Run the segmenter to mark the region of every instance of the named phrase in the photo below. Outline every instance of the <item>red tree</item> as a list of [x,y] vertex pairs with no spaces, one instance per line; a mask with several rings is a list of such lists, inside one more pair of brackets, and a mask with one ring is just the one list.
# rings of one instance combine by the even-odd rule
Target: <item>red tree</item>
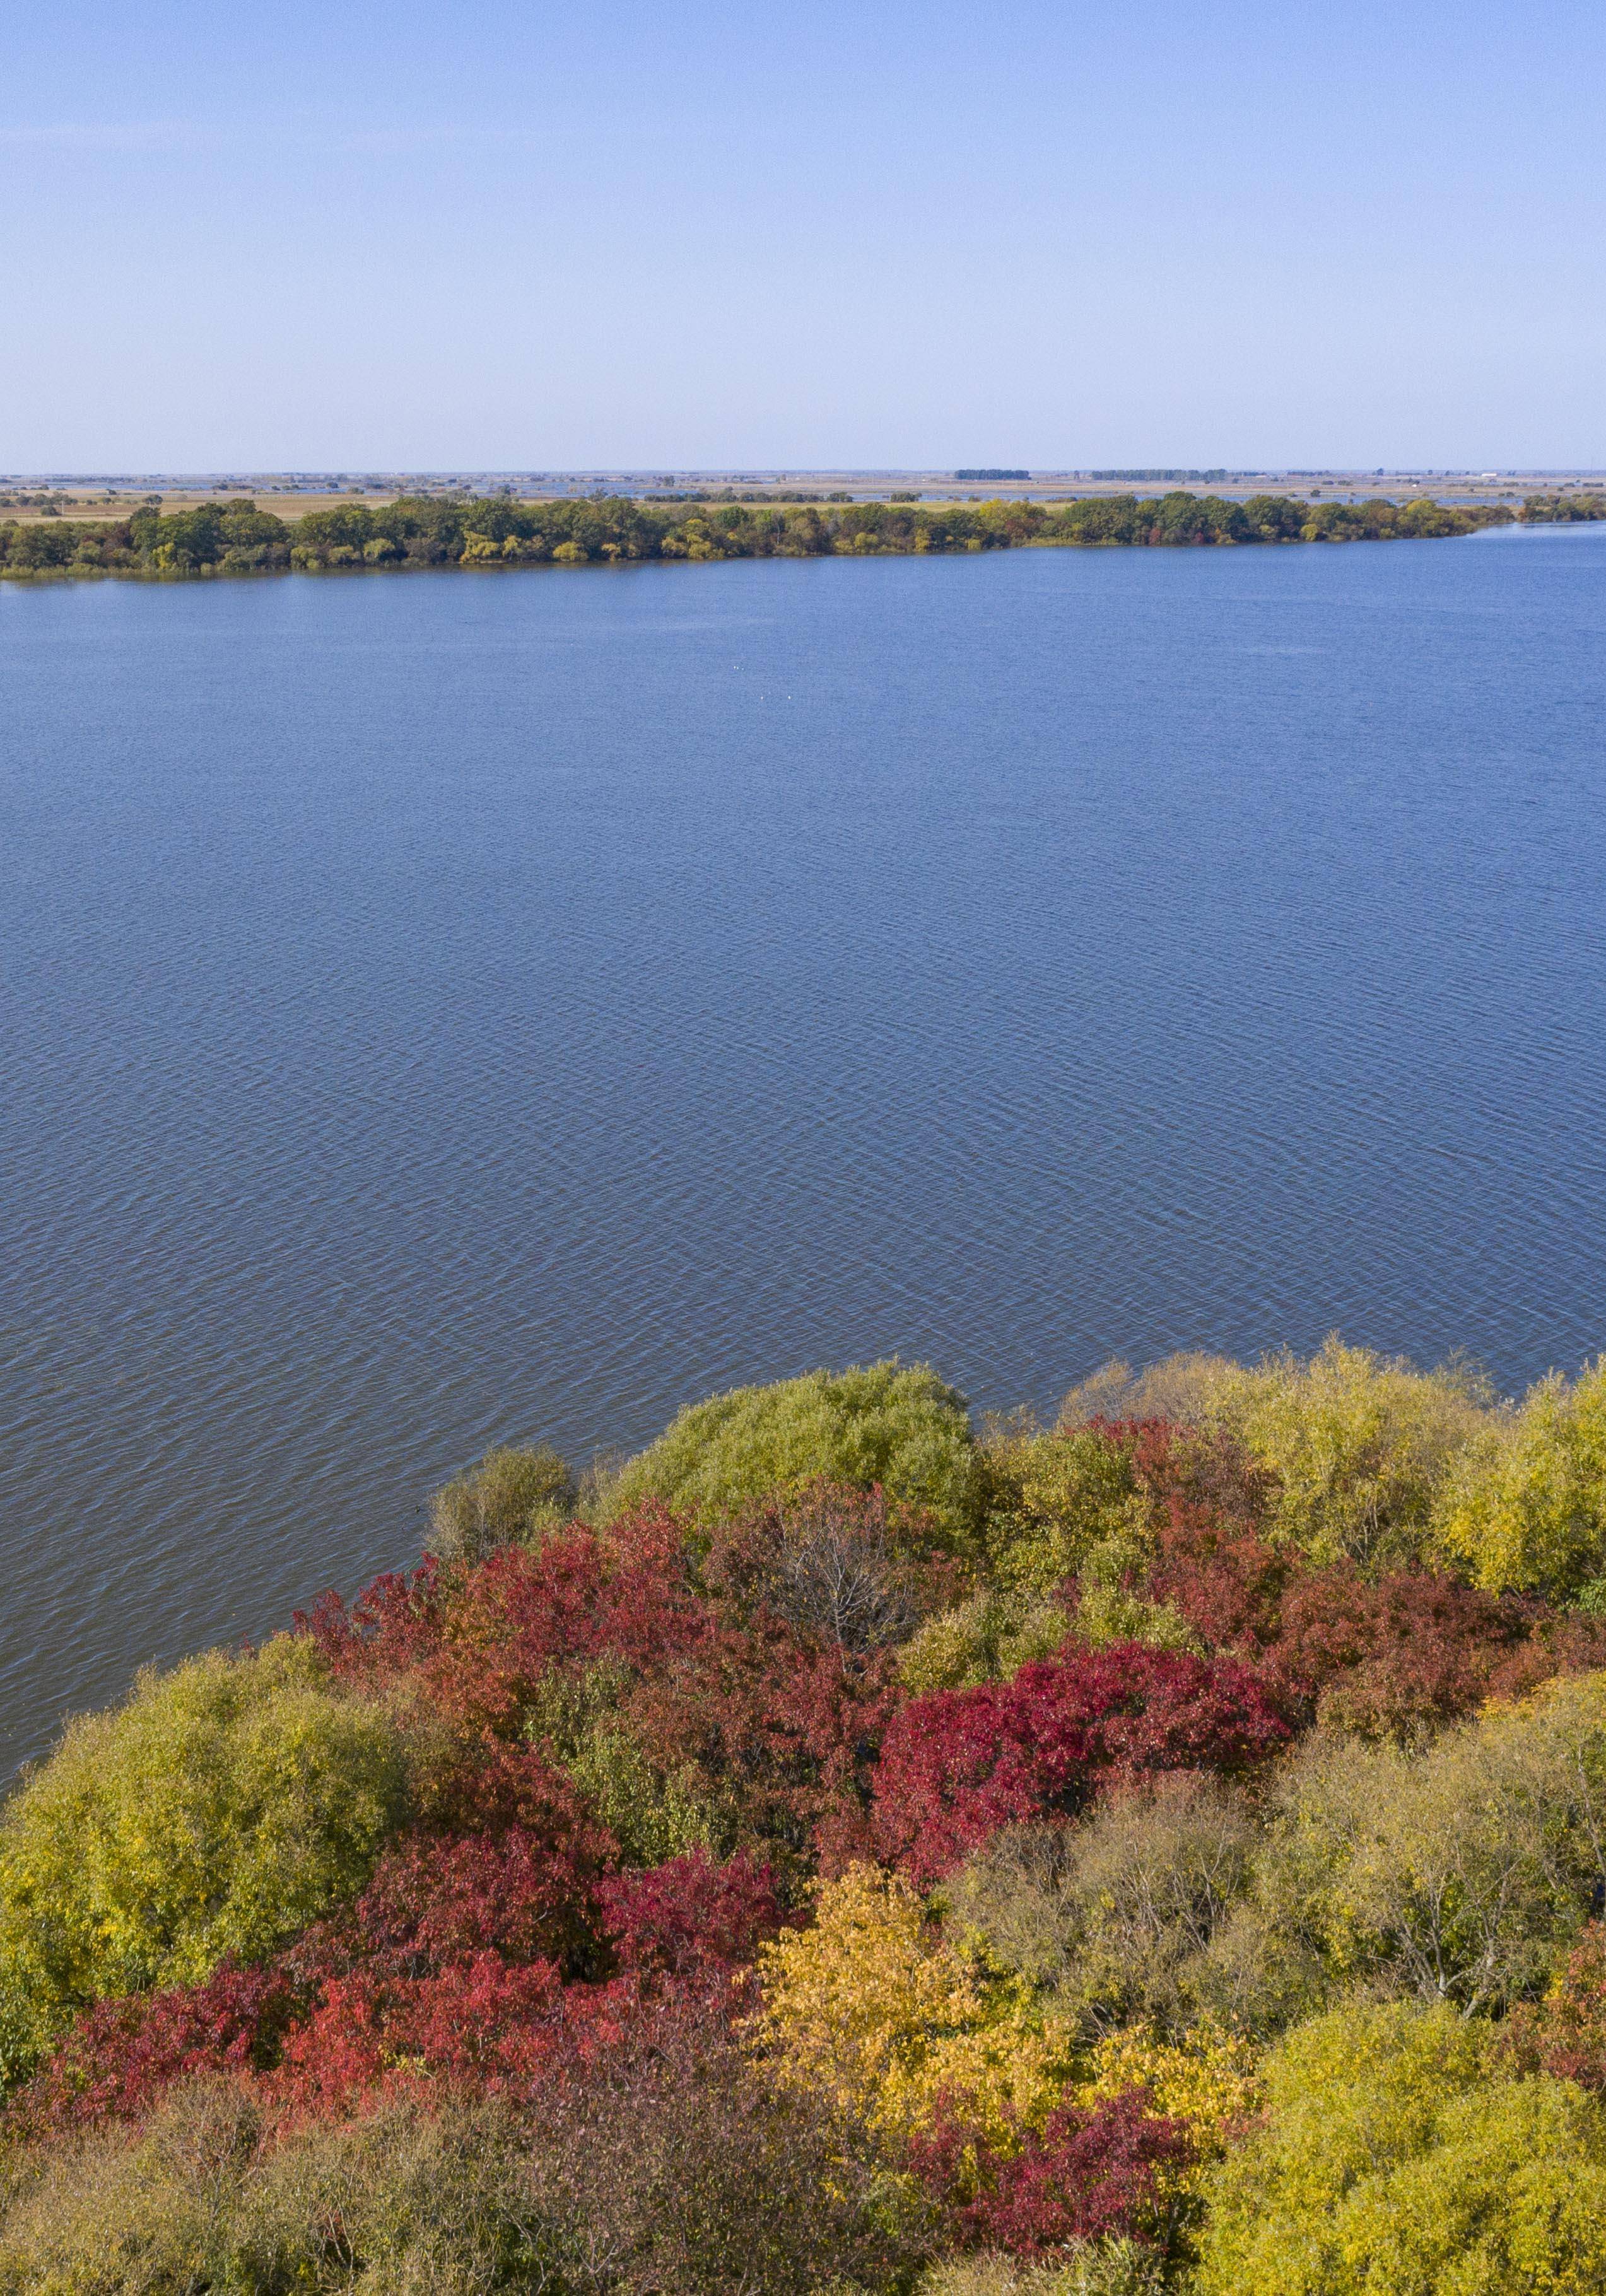
[[602,1926],[610,1939],[621,1970],[637,1979],[657,1974],[678,1976],[712,1970],[733,1970],[752,1962],[759,1943],[780,1929],[784,1918],[769,1868],[742,1852],[725,1864],[716,1864],[699,1849],[651,1869],[616,1874],[599,1884]]
[[1170,2233],[1173,2210],[1167,2197],[1164,2171],[1185,2166],[1197,2157],[1193,2142],[1184,2123],[1151,2115],[1147,2092],[1134,2088],[1087,2109],[1063,2106],[1011,2153],[979,2144],[974,2154],[979,2188],[972,2198],[958,2201],[968,2132],[944,2122],[913,2148],[914,2171],[941,2207],[960,2245],[1035,2257],[1062,2248],[1068,2242],[1120,2233],[1162,2243]]
[[1075,1816],[1102,1790],[1149,1776],[1185,1770],[1238,1771],[1251,1767],[1283,1744],[1289,1734],[1263,1688],[1247,1669],[1229,1658],[1211,1661],[1129,1643],[1028,1665],[1009,1683],[916,1697],[904,1706],[888,1728],[874,1782],[874,1830],[880,1849],[923,1885],[931,1883],[1004,1826],[1045,1817]]
[[101,2002],[82,2014],[38,2074],[11,2101],[6,2118],[19,2134],[35,2137],[109,2119],[137,2119],[149,2110],[171,2081],[201,2071],[260,2069],[272,2062],[298,2005],[298,1988],[283,1971],[243,1969],[225,1962],[203,1983]]

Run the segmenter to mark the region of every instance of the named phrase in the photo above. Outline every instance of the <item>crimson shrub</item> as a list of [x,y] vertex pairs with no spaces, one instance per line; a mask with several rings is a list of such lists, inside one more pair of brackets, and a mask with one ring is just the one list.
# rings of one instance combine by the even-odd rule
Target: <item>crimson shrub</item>
[[[945,2121],[913,2148],[915,2174],[943,2209],[957,2245],[1037,2257],[1072,2243],[1124,2234],[1163,2246],[1172,2238],[1177,2210],[1166,2172],[1184,2169],[1197,2158],[1194,2142],[1184,2124],[1152,2114],[1147,2091],[1133,2088],[1087,2108],[1063,2105],[1010,2152],[976,2142],[960,2127]],[[959,2197],[974,2180],[973,2197]]]
[[912,1698],[889,1726],[874,1778],[874,1833],[880,1850],[922,1884],[932,1883],[1006,1825],[1076,1815],[1110,1787],[1176,1771],[1236,1772],[1253,1767],[1286,1742],[1289,1734],[1265,1690],[1244,1665],[1124,1643],[1094,1652],[1068,1646],[1058,1659],[1028,1664],[1009,1682]]

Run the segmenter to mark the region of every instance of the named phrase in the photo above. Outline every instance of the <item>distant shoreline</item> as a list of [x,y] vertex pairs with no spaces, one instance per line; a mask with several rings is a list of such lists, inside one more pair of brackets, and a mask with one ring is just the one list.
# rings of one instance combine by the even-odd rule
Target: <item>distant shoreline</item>
[[404,496],[378,507],[357,502],[309,513],[293,524],[243,498],[167,514],[152,506],[105,522],[53,517],[0,522],[0,575],[22,580],[103,578],[187,579],[250,574],[444,567],[490,571],[516,566],[968,553],[1014,547],[1178,547],[1460,537],[1495,526],[1606,521],[1606,494],[1534,494],[1514,510],[1503,504],[1447,505],[1427,496],[1344,503],[1267,494],[1238,500],[1178,490],[1159,496],[1096,495],[1051,504],[1012,499],[929,505],[864,502],[839,504],[669,504],[615,496],[528,502],[504,496]]

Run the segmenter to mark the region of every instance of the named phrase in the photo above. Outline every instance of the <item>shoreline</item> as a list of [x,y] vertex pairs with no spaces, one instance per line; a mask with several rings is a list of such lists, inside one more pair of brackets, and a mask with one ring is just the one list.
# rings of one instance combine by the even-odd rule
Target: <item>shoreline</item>
[[300,572],[659,562],[694,563],[751,558],[946,554],[1022,547],[1212,547],[1462,537],[1497,527],[1606,521],[1606,495],[1531,495],[1520,505],[1449,506],[1428,496],[1348,504],[1270,494],[1238,500],[1179,489],[1161,496],[1093,495],[1051,505],[1004,498],[959,505],[663,504],[616,496],[524,503],[504,497],[402,497],[377,508],[360,503],[310,513],[292,524],[246,498],[167,515],[149,506],[124,519],[0,521],[0,577],[25,581],[89,578],[188,579]]

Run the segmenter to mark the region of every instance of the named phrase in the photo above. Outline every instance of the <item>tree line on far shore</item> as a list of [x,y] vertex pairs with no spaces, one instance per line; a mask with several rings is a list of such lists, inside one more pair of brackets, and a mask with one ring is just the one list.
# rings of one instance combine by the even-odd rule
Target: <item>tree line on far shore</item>
[[1555,523],[1606,518],[1606,496],[1535,495],[1515,512],[1503,505],[1450,506],[1425,497],[1346,503],[1262,494],[1241,502],[1178,490],[1156,497],[1097,496],[1059,504],[996,500],[970,504],[666,504],[610,496],[530,503],[502,497],[401,497],[380,507],[353,502],[287,521],[246,498],[164,514],[152,505],[109,521],[0,521],[0,572],[14,575],[190,577],[285,571],[451,566],[479,570],[520,565],[968,552],[1022,546],[1183,546],[1453,537],[1512,521]]

